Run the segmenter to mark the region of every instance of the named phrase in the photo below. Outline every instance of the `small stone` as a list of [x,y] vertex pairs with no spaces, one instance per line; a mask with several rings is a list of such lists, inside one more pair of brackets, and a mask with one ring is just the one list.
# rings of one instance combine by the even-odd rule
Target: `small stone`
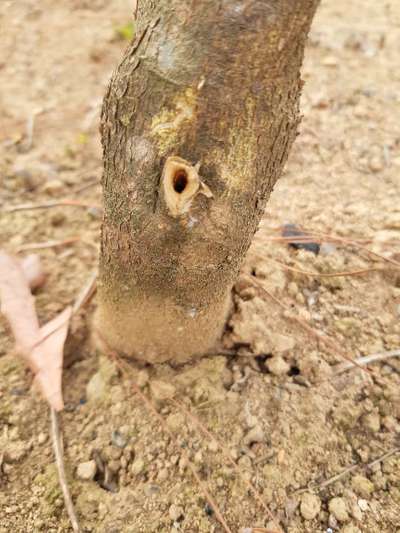
[[377,173],[383,170],[384,168],[384,163],[381,157],[377,156],[373,156],[369,161],[369,168],[372,172]]
[[249,446],[254,443],[258,443],[266,441],[265,440],[265,434],[261,426],[257,425],[251,429],[245,436],[243,440],[245,445]]
[[169,515],[172,521],[176,522],[184,516],[184,512],[183,508],[174,504],[172,504],[169,509]]
[[58,227],[62,225],[63,225],[66,220],[66,218],[65,214],[61,212],[53,213],[50,220],[53,227]]
[[347,509],[346,501],[342,498],[338,497],[334,497],[329,502],[329,510],[339,522],[344,522],[348,521],[349,517]]
[[85,462],[79,464],[77,468],[77,477],[82,480],[89,481],[93,480],[96,474],[97,468],[96,463],[93,459],[89,461]]
[[376,413],[372,412],[364,416],[362,420],[364,427],[368,430],[374,433],[376,433],[380,431],[380,417],[378,413]]
[[336,57],[332,56],[326,56],[322,61],[322,65],[329,67],[336,67],[338,64],[338,60]]
[[335,253],[337,249],[335,245],[331,243],[322,243],[320,247],[320,255],[323,256],[327,256]]
[[133,463],[131,467],[131,473],[136,476],[141,474],[144,470],[145,466],[143,459],[139,458],[137,458]]
[[111,438],[112,444],[122,449],[127,445],[129,438],[126,432],[122,432],[121,430],[116,430],[112,432]]
[[268,369],[273,375],[280,376],[285,375],[289,372],[290,368],[289,364],[281,357],[277,356],[271,358],[266,360],[266,365]]
[[358,494],[364,498],[368,498],[372,494],[374,490],[374,486],[372,482],[363,476],[361,475],[357,475],[352,478],[351,484],[354,491]]
[[368,501],[364,499],[359,499],[357,502],[359,509],[364,512],[368,510],[369,506]]
[[42,432],[40,434],[39,432],[38,438],[38,442],[39,444],[43,444],[47,441],[48,435]]
[[150,385],[151,392],[155,400],[162,401],[169,399],[174,397],[176,390],[174,386],[170,383],[165,382],[161,380],[153,380]]
[[51,179],[53,180],[49,180],[45,185],[44,184],[43,191],[53,196],[57,195],[62,191],[64,186],[63,182],[57,179]]
[[321,507],[321,500],[317,495],[309,493],[304,493],[301,499],[300,511],[303,518],[307,520],[313,520],[319,514]]

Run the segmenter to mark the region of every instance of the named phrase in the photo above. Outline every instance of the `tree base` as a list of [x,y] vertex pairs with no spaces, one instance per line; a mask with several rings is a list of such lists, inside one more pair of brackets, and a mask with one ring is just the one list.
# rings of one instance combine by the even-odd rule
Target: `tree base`
[[127,356],[149,363],[160,363],[168,361],[176,363],[183,363],[198,356],[205,355],[215,348],[222,334],[231,306],[231,297],[230,293],[221,301],[213,303],[202,309],[184,309],[167,300],[161,300],[147,299],[133,306],[131,302],[124,304],[120,301],[112,302],[100,300],[94,319],[94,342],[99,349],[107,350],[112,349]]

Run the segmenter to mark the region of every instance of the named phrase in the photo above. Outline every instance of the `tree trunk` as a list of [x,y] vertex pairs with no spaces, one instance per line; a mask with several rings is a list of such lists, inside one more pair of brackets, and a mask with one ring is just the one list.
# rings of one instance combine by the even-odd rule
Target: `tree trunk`
[[231,290],[273,187],[280,175],[296,133],[299,122],[300,71],[306,39],[318,0],[140,0],[138,12],[137,35],[112,78],[104,102],[101,125],[104,154],[104,216],[102,232],[96,328],[109,345],[121,352],[149,362],[172,360],[179,362],[210,351],[221,335],[230,307]]

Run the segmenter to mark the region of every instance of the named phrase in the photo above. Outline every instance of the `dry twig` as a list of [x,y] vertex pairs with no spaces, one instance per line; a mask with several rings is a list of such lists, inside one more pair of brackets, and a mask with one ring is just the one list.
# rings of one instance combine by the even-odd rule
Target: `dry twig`
[[373,461],[365,465],[359,463],[348,467],[341,472],[335,475],[321,483],[316,485],[310,485],[306,488],[296,491],[297,495],[298,494],[306,492],[311,489],[320,491],[324,489],[342,478],[348,474],[360,468],[371,469],[375,465],[383,461],[389,457],[395,454],[400,452],[400,447],[395,447]]
[[[358,365],[367,365],[371,363],[382,361],[394,357],[400,357],[400,350],[394,350],[392,351],[382,352],[368,355],[366,356],[360,357],[354,360]],[[354,365],[346,362],[347,363],[339,364],[334,370],[334,374],[339,374],[344,372],[354,367]]]
[[66,479],[63,455],[63,447],[62,438],[59,425],[58,414],[54,408],[50,407],[51,423],[51,431],[53,446],[58,474],[60,486],[62,490],[65,505],[74,533],[80,533],[81,531],[73,504],[71,494]]
[[74,243],[80,240],[80,237],[73,237],[68,239],[60,241],[61,240],[50,240],[45,242],[31,243],[19,246],[16,251],[18,253],[25,251],[28,251],[42,249],[52,248],[69,245]]
[[336,277],[355,276],[368,274],[372,272],[377,272],[385,270],[379,267],[368,268],[349,271],[326,273],[307,271],[287,265],[284,263],[270,257],[263,257],[262,259],[278,264],[282,269],[297,273],[303,275],[312,277],[316,277],[331,278]]
[[30,210],[45,209],[57,207],[61,207],[68,206],[86,208],[93,208],[101,210],[103,208],[99,205],[93,204],[89,204],[73,200],[60,200],[58,201],[51,201],[38,204],[20,204],[3,208],[3,213],[11,213],[19,211]]

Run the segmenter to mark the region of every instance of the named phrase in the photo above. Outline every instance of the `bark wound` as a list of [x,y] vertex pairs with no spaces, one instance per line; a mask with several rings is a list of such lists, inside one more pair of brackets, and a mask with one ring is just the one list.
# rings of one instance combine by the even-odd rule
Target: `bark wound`
[[185,0],[142,0],[139,4],[137,38],[128,49],[113,77],[103,105],[101,128],[104,157],[104,215],[101,244],[97,326],[113,348],[147,361],[184,360],[212,349],[222,332],[230,304],[230,292],[274,185],[280,176],[296,134],[299,121],[300,71],[306,38],[318,0],[198,0],[189,3]]
[[189,212],[191,204],[198,194],[202,194],[208,198],[212,198],[212,193],[208,186],[202,181],[198,173],[200,164],[193,166],[182,158],[176,156],[172,156],[167,159],[163,170],[162,181],[165,203],[170,213],[174,218],[185,214]]

